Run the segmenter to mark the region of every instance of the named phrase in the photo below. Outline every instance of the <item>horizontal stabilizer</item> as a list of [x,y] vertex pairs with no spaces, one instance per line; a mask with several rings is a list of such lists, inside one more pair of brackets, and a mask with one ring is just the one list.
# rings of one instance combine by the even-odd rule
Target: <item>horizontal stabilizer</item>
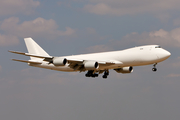
[[9,51],[9,52],[22,55],[34,57],[39,58],[43,58],[52,59],[54,57],[50,56],[45,56],[32,54],[22,52],[14,51]]
[[29,60],[30,61],[23,60],[13,59],[11,60],[21,62],[30,63],[37,64],[41,64],[42,62],[33,61]]

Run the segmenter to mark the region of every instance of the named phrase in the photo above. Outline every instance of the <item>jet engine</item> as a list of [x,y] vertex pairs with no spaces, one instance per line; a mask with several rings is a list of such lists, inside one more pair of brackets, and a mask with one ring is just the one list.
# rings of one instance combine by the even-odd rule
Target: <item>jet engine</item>
[[99,66],[98,62],[92,61],[88,61],[84,63],[84,66],[86,70],[92,70],[100,68],[99,67]]
[[133,67],[131,65],[130,67],[126,67],[114,69],[117,73],[121,73],[126,74],[124,73],[129,73],[133,72]]
[[52,63],[56,66],[63,66],[67,63],[67,59],[65,58],[57,58],[59,57],[55,58],[49,63]]

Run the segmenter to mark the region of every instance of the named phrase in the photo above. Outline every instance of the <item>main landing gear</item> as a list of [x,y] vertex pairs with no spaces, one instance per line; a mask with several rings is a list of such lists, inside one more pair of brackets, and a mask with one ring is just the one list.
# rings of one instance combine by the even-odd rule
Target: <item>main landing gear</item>
[[110,71],[106,70],[105,69],[104,74],[104,75],[102,76],[105,80],[109,74],[109,72]]
[[[90,70],[84,75],[87,77],[92,77],[93,78],[98,77],[98,75],[102,73],[103,73],[103,71],[99,71],[99,74],[96,73],[95,72],[94,70]],[[105,80],[109,74],[109,72],[110,71],[106,70],[105,69],[104,74],[104,75],[102,76]]]
[[156,65],[158,64],[156,63],[152,66],[154,66],[152,69],[152,71],[156,72],[157,70]]
[[85,75],[87,77],[94,77],[92,78],[98,77],[98,74],[96,72],[95,74],[93,70],[89,70]]

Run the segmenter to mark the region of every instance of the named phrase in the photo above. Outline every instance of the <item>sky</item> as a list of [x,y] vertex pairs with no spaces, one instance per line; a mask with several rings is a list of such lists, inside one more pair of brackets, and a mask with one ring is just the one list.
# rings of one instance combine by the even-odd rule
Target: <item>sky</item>
[[[0,0],[0,80],[0,119],[3,120],[93,120],[180,120],[180,113],[180,56],[180,14],[179,0],[92,0],[55,0],[51,1],[47,0]],[[160,45],[165,49],[171,52],[171,57],[165,61],[157,64],[158,72],[152,72],[153,65],[134,67],[133,73],[129,74],[120,74],[111,69],[108,79],[104,80],[101,75],[97,78],[86,78],[84,72],[80,73],[76,72],[69,73],[49,70],[31,67],[24,63],[11,61],[12,58],[28,60],[29,57],[9,53],[8,50],[27,52],[27,50],[23,39],[27,37],[31,37],[44,49],[52,56],[74,55],[84,53],[101,52],[115,50],[120,50],[136,46],[154,44]]]

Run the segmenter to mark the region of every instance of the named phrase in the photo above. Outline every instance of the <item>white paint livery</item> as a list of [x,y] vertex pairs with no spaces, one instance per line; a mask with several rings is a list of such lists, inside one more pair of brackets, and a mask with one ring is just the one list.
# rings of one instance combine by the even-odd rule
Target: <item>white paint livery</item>
[[8,51],[10,52],[27,56],[30,56],[31,59],[27,61],[23,60],[12,59],[12,60],[22,62],[28,63],[29,65],[30,66],[37,67],[54,70],[60,71],[71,72],[78,71],[82,72],[87,71],[86,77],[96,77],[100,74],[104,72],[103,78],[107,78],[109,74],[109,69],[114,69],[116,72],[121,73],[131,73],[133,70],[133,66],[140,66],[145,65],[154,64],[153,72],[154,71],[158,70],[156,68],[157,63],[161,62],[165,60],[170,57],[171,53],[166,50],[165,50],[158,45],[149,45],[136,47],[119,51],[103,52],[99,53],[83,54],[79,55],[65,56],[57,57],[51,56],[47,53],[31,38],[24,38],[28,51],[28,53],[19,52],[13,51]]

